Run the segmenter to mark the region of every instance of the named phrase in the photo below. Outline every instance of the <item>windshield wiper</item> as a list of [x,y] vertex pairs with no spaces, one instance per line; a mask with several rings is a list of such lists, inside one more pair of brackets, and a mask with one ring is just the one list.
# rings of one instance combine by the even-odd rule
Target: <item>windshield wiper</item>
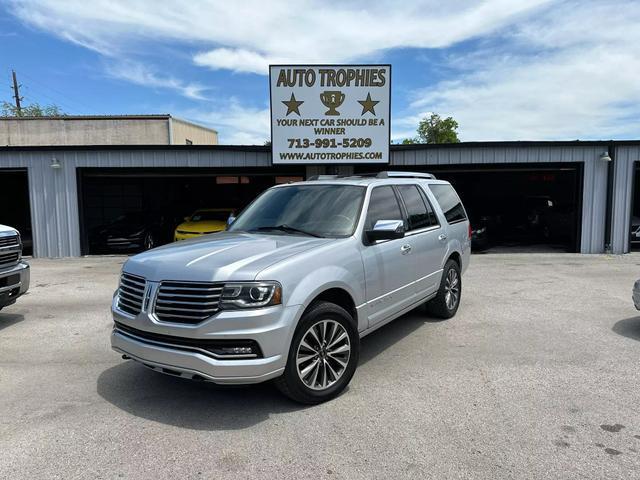
[[298,233],[319,238],[323,238],[323,236],[316,233],[304,230],[290,226],[285,224],[274,226],[264,226],[253,229],[250,231],[258,231],[279,230],[288,233]]

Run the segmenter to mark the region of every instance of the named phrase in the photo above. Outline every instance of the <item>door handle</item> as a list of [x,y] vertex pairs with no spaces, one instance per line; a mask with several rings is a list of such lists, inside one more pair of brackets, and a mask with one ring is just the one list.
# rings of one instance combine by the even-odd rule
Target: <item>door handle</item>
[[408,254],[411,250],[412,249],[411,245],[407,244],[406,244],[401,247],[401,252],[403,255]]
[[441,241],[441,242],[446,240],[447,239],[447,235],[443,233],[438,236],[438,240]]

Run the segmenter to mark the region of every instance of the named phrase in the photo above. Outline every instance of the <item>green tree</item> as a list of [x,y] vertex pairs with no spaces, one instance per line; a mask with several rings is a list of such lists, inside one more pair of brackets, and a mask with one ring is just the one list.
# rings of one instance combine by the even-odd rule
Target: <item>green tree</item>
[[435,144],[448,143],[459,143],[460,141],[457,134],[458,124],[451,116],[443,119],[437,114],[433,113],[428,117],[423,118],[419,123],[417,130],[418,135],[417,140],[421,143]]
[[45,105],[43,106],[38,103],[33,103],[22,107],[20,112],[18,112],[17,107],[9,102],[3,101],[0,105],[0,116],[6,117],[15,116],[47,117],[56,116],[63,116],[66,114],[56,105]]
[[419,123],[417,130],[417,136],[403,139],[400,144],[440,143],[460,143],[457,132],[458,124],[451,116],[443,119],[437,114],[433,113],[428,117],[423,118]]

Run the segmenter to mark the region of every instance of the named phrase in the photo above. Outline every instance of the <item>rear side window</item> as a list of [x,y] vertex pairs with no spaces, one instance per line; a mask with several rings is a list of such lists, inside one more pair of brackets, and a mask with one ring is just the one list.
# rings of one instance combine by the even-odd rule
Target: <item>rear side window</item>
[[453,223],[465,220],[467,219],[465,212],[460,199],[452,186],[447,184],[434,184],[429,186],[437,201],[444,213],[446,219],[448,223]]
[[423,196],[416,185],[401,185],[396,188],[398,188],[407,210],[407,216],[408,224],[407,228],[409,231],[428,227],[437,223],[435,216],[430,206]]
[[365,230],[372,230],[376,222],[380,220],[402,220],[403,218],[396,196],[391,186],[376,187],[372,190],[369,204],[365,226]]

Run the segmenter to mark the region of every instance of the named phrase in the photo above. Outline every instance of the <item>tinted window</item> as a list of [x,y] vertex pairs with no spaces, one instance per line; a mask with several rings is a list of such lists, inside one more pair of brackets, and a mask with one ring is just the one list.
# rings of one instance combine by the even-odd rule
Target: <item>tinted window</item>
[[258,231],[265,228],[284,225],[327,237],[340,237],[352,235],[359,217],[365,190],[363,187],[344,185],[294,185],[282,187],[272,188],[264,193],[245,210],[227,230],[234,231]]
[[467,218],[461,202],[457,194],[451,185],[443,184],[437,185],[430,185],[430,188],[443,211],[447,222],[451,223],[463,220]]
[[403,218],[398,202],[392,187],[388,186],[378,187],[373,189],[371,194],[365,227],[365,230],[371,230],[377,221],[382,220],[402,220]]
[[411,185],[403,185],[398,187],[406,207],[408,220],[408,230],[413,230],[427,227],[435,224],[435,216],[420,192],[417,186]]

